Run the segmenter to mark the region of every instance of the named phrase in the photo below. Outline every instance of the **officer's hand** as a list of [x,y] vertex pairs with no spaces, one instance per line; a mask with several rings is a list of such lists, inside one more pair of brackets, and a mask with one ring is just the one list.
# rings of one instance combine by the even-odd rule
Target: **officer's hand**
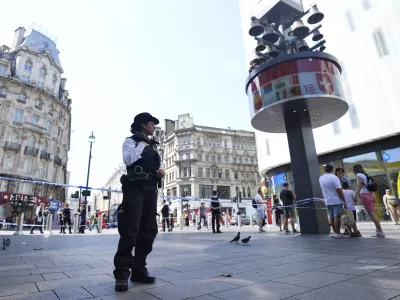
[[149,144],[143,141],[142,141],[138,144],[142,144],[146,147],[150,145]]
[[156,172],[157,177],[162,178],[165,176],[165,171],[162,169],[157,170],[157,174]]

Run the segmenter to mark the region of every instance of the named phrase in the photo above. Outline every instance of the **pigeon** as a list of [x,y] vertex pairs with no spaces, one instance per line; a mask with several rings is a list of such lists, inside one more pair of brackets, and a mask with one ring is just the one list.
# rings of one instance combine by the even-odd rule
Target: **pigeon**
[[6,250],[6,248],[7,248],[11,245],[11,241],[8,237],[7,240],[5,237],[3,240],[3,246],[2,250]]
[[233,242],[238,243],[240,239],[240,232],[238,232],[238,234],[233,238],[234,239],[229,242],[231,243]]
[[244,244],[242,245],[247,245],[251,238],[251,236],[248,237],[241,240],[241,242]]

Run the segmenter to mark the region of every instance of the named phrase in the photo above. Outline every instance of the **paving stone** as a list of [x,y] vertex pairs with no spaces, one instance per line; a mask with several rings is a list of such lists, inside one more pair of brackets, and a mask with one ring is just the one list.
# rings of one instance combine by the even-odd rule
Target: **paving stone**
[[51,290],[53,290],[63,288],[67,286],[74,286],[91,285],[99,283],[110,282],[115,280],[109,276],[105,275],[96,275],[94,276],[84,277],[72,278],[56,280],[45,281],[41,282],[37,282],[37,285],[40,291]]
[[189,298],[188,300],[217,300],[222,298],[217,298],[213,296],[209,295],[203,295],[205,296],[201,296],[193,298]]
[[11,277],[4,278],[0,278],[0,286],[14,284],[21,284],[25,283],[34,282],[44,281],[43,277],[40,275],[27,275],[23,276]]
[[374,287],[364,286],[348,283],[338,283],[318,289],[317,289],[298,295],[289,299],[294,300],[336,300],[340,299],[363,300],[388,300],[400,294],[399,291],[378,288]]
[[264,282],[248,286],[227,290],[222,292],[214,293],[210,295],[218,298],[230,300],[237,300],[248,299],[255,300],[260,299],[264,300],[266,299],[271,300],[288,298],[289,297],[309,291],[311,290],[308,288],[292,285],[282,283],[272,282]]
[[34,265],[28,265],[23,264],[14,266],[13,265],[7,266],[1,266],[0,264],[0,272],[12,271],[21,270],[25,270],[34,269],[37,267]]
[[[19,270],[15,271],[10,271],[0,272],[0,278],[8,277],[19,276],[27,275],[31,275],[29,271],[30,270]],[[1,266],[1,262],[0,264]]]
[[86,265],[77,265],[73,266],[55,267],[49,268],[35,269],[31,269],[30,272],[32,274],[40,274],[53,273],[73,271],[78,271],[88,269],[92,270],[93,268],[90,267]]
[[103,268],[99,269],[92,269],[80,270],[68,271],[64,271],[64,272],[68,277],[73,278],[78,277],[82,277],[96,275],[101,275],[105,274],[112,273],[113,269],[114,268]]
[[0,297],[0,300],[59,300],[59,299],[53,291],[46,291],[44,292],[38,292],[25,294],[21,295],[17,295],[2,297]]
[[38,292],[38,289],[35,283],[27,283],[23,284],[15,284],[5,285],[1,286],[0,291],[0,296],[5,296],[18,295],[27,293]]
[[69,277],[63,273],[59,272],[61,273],[51,273],[41,274],[45,279],[46,281],[50,280],[63,279],[65,279]]
[[[115,281],[111,281],[113,282],[108,282],[100,284],[92,285],[83,285],[83,288],[89,292],[91,294],[96,297],[100,296],[113,295],[118,295],[118,297],[121,293],[116,292],[115,289]],[[160,280],[155,280],[157,281],[153,284],[145,284],[135,283],[129,282],[129,291],[138,290],[146,290],[169,285],[171,284],[167,282]]]
[[374,265],[370,265],[351,263],[347,262],[349,263],[344,263],[338,264],[324,268],[323,270],[327,272],[343,274],[354,275],[362,275],[382,269],[386,267],[387,266]]
[[166,300],[177,300],[206,295],[209,294],[234,288],[236,286],[220,282],[216,282],[211,280],[198,280],[200,281],[185,282],[187,283],[176,285],[171,285],[150,289],[146,290],[147,293],[161,299]]
[[314,288],[314,289],[333,284],[338,282],[347,281],[353,277],[353,276],[317,271],[303,272],[305,273],[296,274],[281,278],[273,279],[273,281],[278,282],[296,285],[305,287]]
[[15,259],[13,260],[9,260],[1,261],[0,264],[2,266],[10,266],[25,265],[25,262],[21,259]]
[[352,279],[347,282],[351,283],[356,284],[376,287],[381,288],[396,290],[400,291],[400,273],[398,273],[382,272],[378,271],[355,278]]
[[355,263],[371,265],[375,265],[386,266],[388,267],[394,265],[400,264],[400,260],[384,258],[373,258],[369,257],[367,258],[360,258],[354,261]]
[[59,289],[55,289],[54,291],[60,300],[77,300],[91,298],[94,297],[84,289],[80,287],[69,287],[67,288]]
[[145,300],[158,300],[161,298],[157,298],[143,291],[137,290],[133,291],[127,291],[116,295],[102,296],[94,298],[90,298],[90,300],[132,300],[136,299]]

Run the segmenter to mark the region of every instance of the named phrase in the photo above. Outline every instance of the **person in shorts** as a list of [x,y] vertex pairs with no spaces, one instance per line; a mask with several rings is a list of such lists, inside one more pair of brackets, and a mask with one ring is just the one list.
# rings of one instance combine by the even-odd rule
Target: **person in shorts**
[[274,201],[274,205],[272,209],[274,210],[275,215],[276,227],[277,225],[280,229],[281,232],[282,230],[282,216],[284,213],[282,206],[280,203],[278,198],[275,198]]
[[349,186],[347,182],[342,182],[343,193],[346,200],[347,208],[347,209],[342,210],[341,217],[341,221],[342,225],[346,228],[344,235],[348,235],[351,237],[361,237],[361,235],[357,228],[356,221],[356,215],[355,204],[357,199],[356,199],[355,194],[351,189],[350,191]]
[[295,211],[294,207],[295,201],[296,198],[294,193],[290,189],[289,183],[283,183],[283,188],[280,194],[280,198],[283,203],[284,211],[284,229],[286,234],[291,233],[288,229],[288,225],[289,219],[292,227],[293,233],[297,233],[297,231],[295,228]]
[[381,227],[380,221],[376,215],[375,210],[375,196],[372,192],[368,190],[367,174],[361,164],[357,164],[353,166],[353,171],[357,178],[357,187],[355,193],[355,195],[360,197],[366,211],[374,223],[376,228],[376,232],[371,237],[386,237]]
[[331,237],[336,238],[344,238],[340,231],[341,223],[341,211],[344,205],[345,210],[347,207],[342,188],[339,178],[333,174],[334,170],[333,166],[328,163],[325,167],[325,174],[320,177],[319,181],[325,202],[328,212],[330,220],[334,232],[331,235]]

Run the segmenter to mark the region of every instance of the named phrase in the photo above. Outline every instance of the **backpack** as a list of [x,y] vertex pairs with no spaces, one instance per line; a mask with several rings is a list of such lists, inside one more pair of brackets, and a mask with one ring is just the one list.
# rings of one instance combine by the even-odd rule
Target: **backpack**
[[258,207],[255,199],[252,199],[252,204],[253,208],[257,209]]
[[378,190],[377,185],[377,184],[374,178],[367,175],[368,174],[363,174],[366,176],[367,181],[367,185],[366,186],[363,182],[363,185],[371,192],[376,192]]

